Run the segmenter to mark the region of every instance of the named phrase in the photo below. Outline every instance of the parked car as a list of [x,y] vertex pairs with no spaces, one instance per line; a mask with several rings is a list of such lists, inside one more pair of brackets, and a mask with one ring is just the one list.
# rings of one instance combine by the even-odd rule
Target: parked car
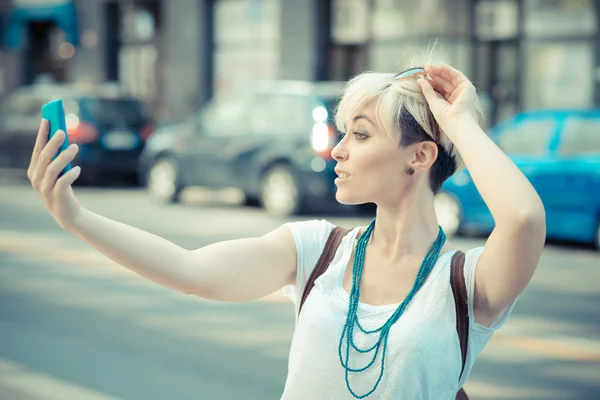
[[333,202],[335,194],[335,162],[331,157],[331,151],[339,139],[333,123],[333,111],[343,91],[343,83],[330,82],[316,83],[289,81],[260,82],[248,89],[219,96],[186,121],[160,128],[149,141],[140,159],[140,180],[146,183],[150,197],[161,202],[175,202],[183,188],[190,186],[202,186],[212,188],[226,188],[233,187],[241,189],[249,202],[259,202],[271,215],[286,216],[312,210]]
[[[500,148],[504,150],[532,183],[544,203],[547,219],[547,238],[589,243],[600,249],[600,110],[578,111],[571,110],[557,111],[544,110],[521,113],[509,120],[492,128],[490,134]],[[445,183],[436,199],[436,207],[441,220],[450,232],[492,232],[494,221],[488,209],[477,191],[469,173],[464,170],[457,173]]]
[[80,148],[74,164],[82,167],[81,181],[94,182],[110,173],[124,177],[138,178],[138,158],[147,140],[153,132],[154,121],[148,105],[138,99],[122,94],[111,85],[84,88],[66,84],[45,84],[26,86],[16,89],[0,103],[0,168],[27,169],[40,122],[42,105],[49,101],[62,98],[64,104],[69,142],[78,144]]

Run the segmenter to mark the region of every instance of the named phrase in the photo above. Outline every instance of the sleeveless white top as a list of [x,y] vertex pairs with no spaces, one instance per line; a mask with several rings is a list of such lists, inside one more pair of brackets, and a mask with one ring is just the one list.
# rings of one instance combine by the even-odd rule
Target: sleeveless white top
[[[477,261],[484,248],[478,247],[466,252],[465,269],[470,325],[467,358],[464,372],[459,383],[462,361],[456,326],[455,305],[450,283],[450,265],[453,251],[441,255],[425,282],[389,333],[384,373],[378,387],[367,399],[441,399],[445,400],[454,399],[457,391],[468,378],[476,358],[496,330],[504,324],[513,309],[514,301],[488,328],[474,322],[473,315],[474,278]],[[340,338],[347,316],[349,296],[342,284],[345,270],[353,252],[354,242],[360,228],[355,228],[345,237],[328,269],[316,282],[298,318],[298,308],[307,281],[334,226],[325,219],[284,224],[292,231],[297,250],[297,275],[296,286],[286,286],[283,292],[295,302],[297,319],[290,352],[287,379],[282,400],[354,399],[346,387],[345,370],[341,365],[338,353]],[[358,317],[364,329],[371,330],[380,327],[393,314],[398,304],[377,306],[359,303]],[[372,389],[380,373],[381,352],[373,365],[363,372],[348,374],[351,387],[357,395],[363,395]],[[361,368],[368,364],[374,353],[360,354],[351,348],[350,357],[350,368]],[[378,334],[366,335],[355,328],[355,344],[361,349],[369,348],[377,341]]]

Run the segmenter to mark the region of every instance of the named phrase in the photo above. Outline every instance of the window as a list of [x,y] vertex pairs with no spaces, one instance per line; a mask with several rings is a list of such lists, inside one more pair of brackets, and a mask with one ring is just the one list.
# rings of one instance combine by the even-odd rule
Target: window
[[565,123],[563,134],[559,150],[559,154],[566,155],[591,154],[600,154],[600,118],[569,118]]
[[246,93],[232,92],[227,95],[221,96],[217,98],[201,112],[202,133],[207,136],[233,136],[242,135],[248,124],[248,115],[250,104],[250,96]]
[[281,135],[308,134],[312,128],[313,121],[312,116],[312,108],[308,98],[304,96],[284,94],[265,94],[257,97],[257,101],[254,102],[252,112],[250,118],[250,125],[254,135]]
[[528,0],[523,2],[525,36],[529,38],[568,37],[582,37],[594,35],[596,31],[595,6],[593,0]]
[[510,155],[542,155],[547,151],[549,141],[553,132],[554,120],[548,119],[523,121],[507,127],[500,135],[497,141],[498,146],[506,153]]
[[559,42],[533,41],[526,40],[523,44],[524,66],[524,85],[522,89],[524,106],[525,109],[556,108],[590,108],[593,104],[593,92],[595,76],[594,48],[595,44],[593,40],[585,39]]

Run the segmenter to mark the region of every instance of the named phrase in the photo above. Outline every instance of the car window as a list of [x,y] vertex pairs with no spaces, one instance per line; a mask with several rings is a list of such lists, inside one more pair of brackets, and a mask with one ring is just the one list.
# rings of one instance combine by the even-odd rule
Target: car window
[[202,128],[202,134],[206,136],[224,136],[241,135],[248,127],[250,106],[252,103],[252,97],[248,94],[232,94],[223,95],[215,99],[210,103],[201,111],[200,116]]
[[150,116],[147,109],[142,102],[134,99],[111,99],[94,97],[88,98],[81,98],[78,103],[74,102],[66,101],[64,103],[66,113],[72,112],[76,113],[78,108],[81,116],[100,125],[108,125],[118,123],[129,125],[141,125],[151,120]]
[[573,117],[566,120],[559,150],[559,154],[570,156],[581,154],[600,154],[600,118],[587,118]]
[[538,119],[534,120],[525,120],[509,127],[506,127],[500,134],[497,139],[497,145],[506,153],[512,155],[542,155],[547,151],[549,142],[551,138],[555,124],[555,121],[551,119]]
[[250,126],[254,135],[292,135],[301,132],[305,134],[310,131],[312,119],[311,113],[312,109],[307,96],[279,94],[263,94],[258,96],[253,103],[250,115]]
[[277,96],[270,94],[258,94],[254,99],[251,105],[248,113],[249,123],[248,125],[250,134],[254,136],[264,136],[281,134],[283,130],[283,116],[281,115],[283,108],[278,100],[280,100]]

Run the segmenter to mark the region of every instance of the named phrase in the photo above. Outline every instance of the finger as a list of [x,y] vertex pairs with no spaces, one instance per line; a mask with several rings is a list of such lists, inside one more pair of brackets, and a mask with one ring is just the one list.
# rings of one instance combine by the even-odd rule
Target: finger
[[443,97],[445,98],[443,94],[443,88],[436,82],[430,78],[427,78],[428,81],[433,88],[436,93],[438,97]]
[[446,64],[441,63],[439,67],[441,71],[440,70],[440,75],[445,79],[451,82],[454,86],[458,86],[461,83],[465,81],[469,81],[467,77],[463,73],[456,69]]
[[42,119],[39,127],[34,146],[30,163],[28,170],[28,176],[31,178],[30,174],[34,172],[37,159],[41,151],[46,144],[47,144],[49,123],[46,119]]
[[37,187],[44,176],[47,168],[51,161],[54,156],[60,148],[64,140],[65,136],[62,131],[57,131],[56,133],[44,147],[38,156],[34,172],[33,173],[33,178],[32,183],[34,187]]
[[55,193],[64,193],[64,191],[74,183],[76,179],[80,176],[81,169],[78,165],[66,173],[56,181],[55,188]]
[[61,171],[63,171],[67,164],[72,161],[75,157],[78,151],[78,147],[76,144],[72,144],[55,159],[55,160],[51,162],[46,171],[44,178],[44,188],[45,194],[48,194],[54,187],[59,175]]
[[431,78],[430,82],[436,91],[444,96],[447,100],[456,88],[452,83],[442,77],[438,75]]
[[429,81],[421,78],[416,81],[421,86],[423,94],[431,108],[431,106],[439,105],[441,103],[439,102],[446,103],[445,99],[440,98]]

